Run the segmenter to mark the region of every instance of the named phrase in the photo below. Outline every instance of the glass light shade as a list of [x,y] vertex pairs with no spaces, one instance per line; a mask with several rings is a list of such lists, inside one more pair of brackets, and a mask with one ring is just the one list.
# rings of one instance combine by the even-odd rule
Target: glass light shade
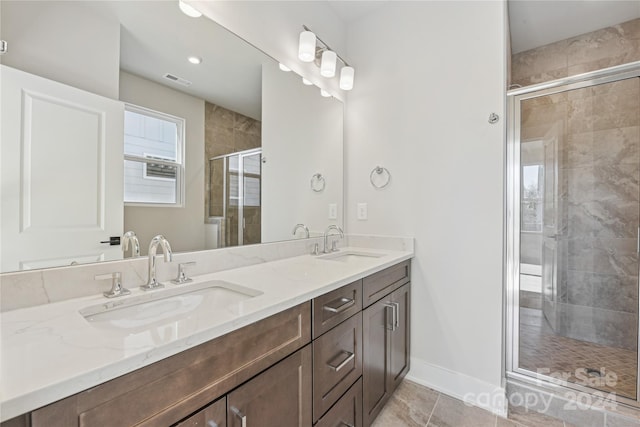
[[324,97],[329,97],[332,95],[329,92],[323,89],[320,89],[321,96]]
[[314,33],[310,31],[304,31],[300,33],[299,44],[299,49],[298,56],[301,61],[306,62],[313,62],[315,58],[316,48],[316,37]]
[[313,83],[305,78],[303,76],[302,81],[304,85],[312,85]]
[[353,89],[354,81],[354,67],[346,66],[341,69],[339,86],[343,90],[349,90]]
[[188,4],[181,0],[179,0],[179,7],[181,11],[185,14],[190,17],[197,18],[203,15],[202,14],[201,12],[200,12],[192,6]]
[[281,70],[285,72],[290,72],[291,70],[290,68],[281,63],[279,63],[279,66],[280,70]]
[[320,68],[320,73],[323,77],[330,78],[335,77],[337,55],[334,51],[326,50],[322,55],[321,67]]

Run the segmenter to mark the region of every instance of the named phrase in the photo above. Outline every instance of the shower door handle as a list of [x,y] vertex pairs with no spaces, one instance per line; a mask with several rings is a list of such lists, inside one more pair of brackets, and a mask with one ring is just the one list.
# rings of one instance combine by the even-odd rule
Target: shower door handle
[[637,254],[640,254],[640,227],[638,227],[637,234]]

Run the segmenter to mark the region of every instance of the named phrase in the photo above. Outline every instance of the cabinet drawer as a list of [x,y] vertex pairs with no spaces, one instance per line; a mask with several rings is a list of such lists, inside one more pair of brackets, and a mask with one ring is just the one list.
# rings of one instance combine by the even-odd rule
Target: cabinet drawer
[[358,427],[362,427],[362,379],[359,379],[340,399],[318,422],[314,427],[343,427],[347,426]]
[[175,427],[227,427],[226,418],[226,397],[223,397],[174,426]]
[[362,374],[362,314],[358,313],[313,341],[313,409],[314,421],[318,420]]
[[361,311],[362,307],[362,280],[359,280],[316,298],[312,301],[313,319],[313,337],[314,339],[326,332],[344,320]]
[[364,307],[367,307],[404,284],[410,281],[410,260],[407,260],[364,278],[363,281],[363,301]]
[[142,426],[172,425],[201,408],[308,343],[311,339],[311,303],[307,302],[163,360],[32,412],[32,427],[45,427]]

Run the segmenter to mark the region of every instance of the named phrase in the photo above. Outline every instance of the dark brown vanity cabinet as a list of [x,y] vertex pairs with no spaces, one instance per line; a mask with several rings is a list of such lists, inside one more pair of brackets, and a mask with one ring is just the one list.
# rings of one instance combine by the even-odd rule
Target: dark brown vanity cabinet
[[128,426],[223,427],[369,427],[409,369],[410,261],[404,261],[299,305],[97,386],[2,423],[1,427],[124,427]]
[[407,283],[363,310],[363,426],[369,426],[377,416],[396,388],[409,370],[410,344],[410,284]]

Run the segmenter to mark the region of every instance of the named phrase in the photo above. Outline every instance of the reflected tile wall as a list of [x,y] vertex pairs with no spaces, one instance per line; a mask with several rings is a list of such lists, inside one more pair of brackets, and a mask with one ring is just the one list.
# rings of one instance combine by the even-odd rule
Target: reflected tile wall
[[606,28],[512,55],[511,62],[511,83],[526,86],[543,82],[640,60],[640,19],[635,19],[621,24]]
[[[205,195],[205,218],[212,216],[222,216],[223,204],[222,197],[223,191],[222,182],[222,162],[219,168],[212,174],[209,158],[261,147],[261,122],[246,116],[211,103],[205,101]],[[220,197],[211,197],[211,190]],[[259,242],[252,239],[252,243]]]

